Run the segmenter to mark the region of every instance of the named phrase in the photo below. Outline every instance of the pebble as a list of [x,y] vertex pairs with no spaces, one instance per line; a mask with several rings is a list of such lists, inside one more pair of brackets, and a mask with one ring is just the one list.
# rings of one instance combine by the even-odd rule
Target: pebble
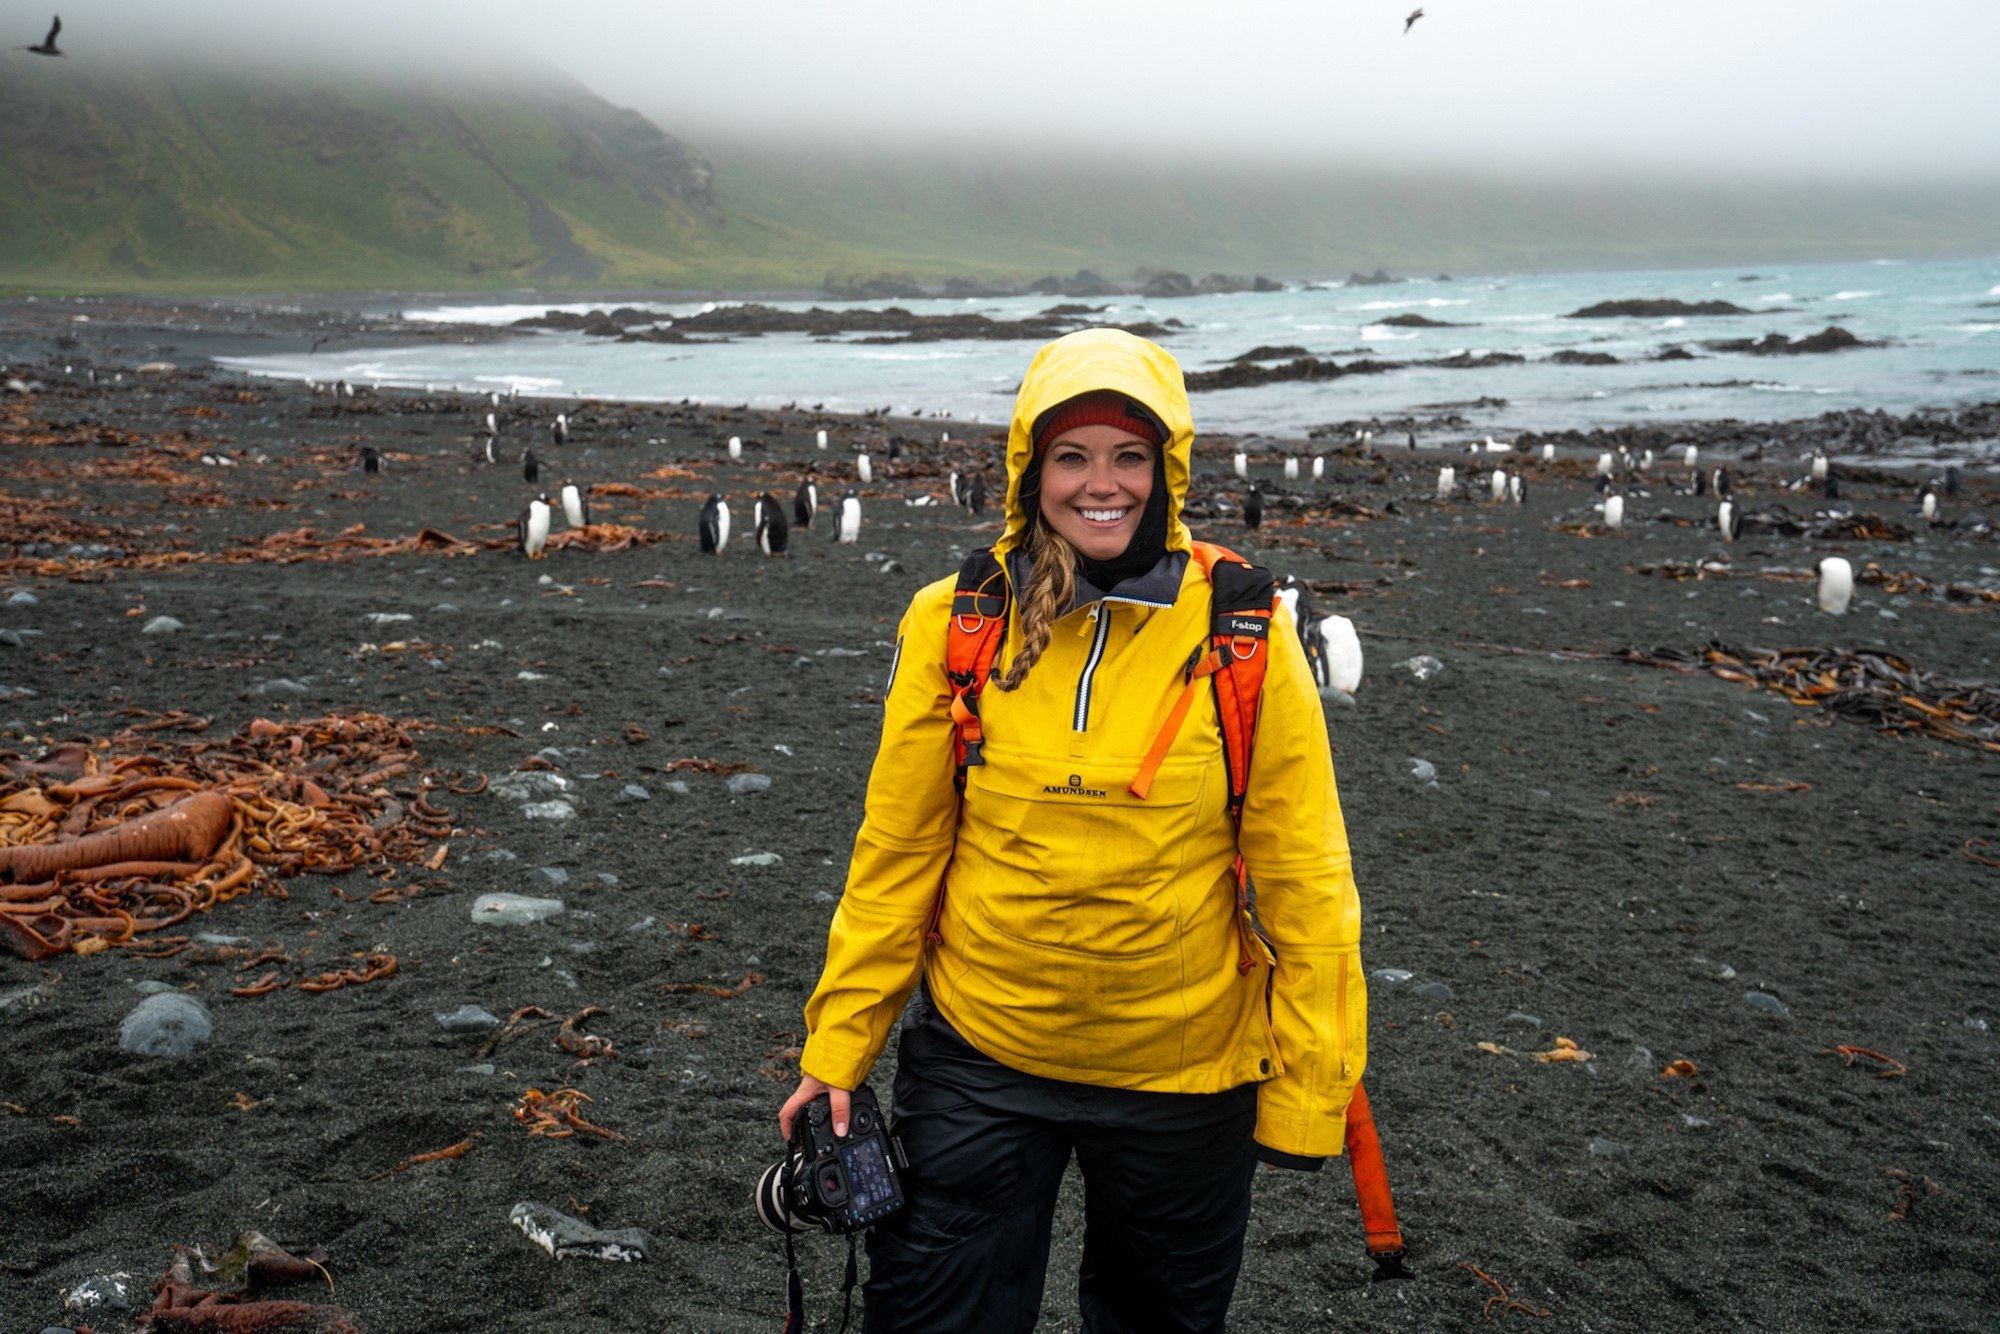
[[20,632],[11,628],[0,628],[0,645],[11,647],[24,647],[25,640]]
[[620,879],[615,873],[599,872],[594,875],[599,882],[609,887],[615,887],[620,883]]
[[767,867],[781,864],[783,859],[779,854],[768,852],[759,852],[732,858],[730,862],[732,866]]
[[91,1275],[72,1285],[64,1299],[64,1309],[75,1311],[130,1311],[134,1309],[132,1302],[132,1275],[120,1271],[119,1273]]
[[831,904],[838,901],[838,895],[824,889],[814,892],[813,901],[819,904]]
[[496,794],[518,802],[529,802],[541,798],[550,798],[567,794],[572,786],[571,780],[558,774],[541,771],[529,770],[508,774],[491,782],[490,790]]
[[538,758],[559,768],[563,767],[565,756],[562,748],[550,746],[536,752]]
[[768,791],[772,784],[771,778],[763,774],[742,773],[731,776],[728,782],[727,789],[731,796],[741,796]]
[[1606,1157],[1621,1156],[1630,1153],[1630,1146],[1618,1140],[1603,1136],[1592,1136],[1587,1147],[1592,1156]]
[[1752,1009],[1779,1018],[1790,1018],[1789,1007],[1777,997],[1765,992],[1754,990],[1745,991],[1744,1000]]
[[621,789],[621,795],[628,801],[648,801],[652,798],[650,791],[641,784],[633,783],[628,783]]
[[120,1046],[130,1053],[167,1058],[181,1058],[190,1055],[211,1037],[215,1025],[206,1006],[193,997],[177,990],[147,995],[123,1020],[120,1030]]
[[1544,1022],[1541,1017],[1517,1010],[1509,1013],[1505,1018],[1505,1022],[1528,1028],[1541,1028]]
[[371,624],[379,626],[407,622],[413,622],[415,618],[412,613],[389,613],[377,612],[364,615],[363,619]]
[[528,1237],[557,1260],[576,1257],[628,1262],[645,1262],[654,1243],[649,1234],[640,1228],[599,1229],[541,1203],[526,1201],[514,1205],[509,1220]]
[[1968,1017],[1964,1022],[1964,1026],[1971,1030],[1983,1033],[1989,1031],[1989,1025],[1987,1020],[1981,1017]]
[[458,1068],[456,1072],[489,1077],[496,1073],[496,1066],[490,1062],[482,1062]]
[[1682,1119],[1686,1127],[1692,1129],[1706,1128],[1712,1124],[1708,1119],[1689,1113],[1682,1113]]
[[308,685],[286,678],[278,678],[260,682],[252,688],[252,694],[262,697],[295,697],[307,695],[309,691]]
[[691,795],[691,789],[688,783],[683,780],[670,780],[662,785],[667,792],[677,796],[686,797]]
[[452,1012],[436,1012],[435,1016],[440,1027],[449,1033],[467,1033],[483,1031],[497,1027],[501,1022],[499,1018],[481,1007],[471,1004],[467,1004]]
[[657,918],[652,915],[648,915],[631,924],[625,929],[632,934],[650,929],[656,924]]
[[1435,766],[1427,760],[1415,757],[1410,757],[1409,762],[1412,767],[1412,777],[1417,783],[1435,786],[1436,772]]
[[1445,1001],[1453,999],[1455,993],[1449,985],[1441,981],[1428,981],[1416,986],[1413,990],[1415,994],[1430,999]]
[[573,818],[576,813],[574,808],[568,801],[557,800],[524,805],[521,812],[524,818],[561,821]]
[[7,600],[7,605],[13,606],[30,607],[38,605],[39,599],[32,593],[26,590],[17,590]]
[[1415,975],[1408,970],[1397,968],[1384,968],[1372,971],[1370,976],[1376,980],[1390,984],[1398,984],[1409,980]]
[[524,682],[535,682],[547,679],[545,674],[523,669],[518,672],[515,679]]
[[564,868],[559,866],[544,866],[535,869],[532,874],[542,877],[552,884],[560,886],[568,883],[570,878],[568,871]]
[[497,892],[480,895],[473,904],[470,915],[475,924],[520,925],[534,923],[564,912],[566,906],[562,900]]
[[1420,682],[1434,679],[1443,672],[1444,665],[1439,659],[1425,653],[1400,662],[1395,666],[1408,670],[1413,677]]
[[185,625],[180,621],[170,616],[161,615],[150,619],[143,627],[141,633],[145,635],[158,635],[174,633],[185,629]]

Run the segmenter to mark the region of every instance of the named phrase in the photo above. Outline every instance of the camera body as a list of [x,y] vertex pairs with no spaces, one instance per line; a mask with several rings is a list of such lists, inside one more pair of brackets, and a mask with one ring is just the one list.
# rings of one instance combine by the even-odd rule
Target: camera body
[[757,1183],[755,1202],[760,1220],[775,1231],[796,1233],[815,1229],[844,1234],[862,1230],[901,1208],[905,1202],[898,1173],[908,1165],[900,1140],[890,1134],[872,1090],[864,1084],[852,1092],[847,1135],[838,1137],[833,1130],[829,1094],[821,1093],[795,1115],[786,1158],[766,1169]]

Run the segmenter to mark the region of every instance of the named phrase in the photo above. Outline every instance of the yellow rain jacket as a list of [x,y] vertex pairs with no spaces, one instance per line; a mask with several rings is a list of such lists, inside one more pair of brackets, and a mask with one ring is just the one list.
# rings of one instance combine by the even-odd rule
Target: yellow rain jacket
[[[1360,915],[1321,705],[1289,613],[1276,615],[1240,837],[1229,819],[1222,734],[1211,692],[1200,692],[1145,801],[1126,792],[1183,684],[1182,667],[1210,634],[1208,588],[1199,566],[1188,560],[1170,607],[1103,598],[1060,617],[1044,655],[1013,693],[989,685],[980,695],[985,764],[969,767],[963,805],[956,794],[945,641],[955,580],[944,579],[917,592],[901,623],[880,745],[820,981],[807,1006],[803,1071],[831,1085],[851,1089],[866,1079],[921,974],[940,1013],[974,1048],[1031,1075],[1126,1089],[1202,1093],[1261,1080],[1257,1142],[1282,1154],[1318,1158],[1342,1152],[1345,1110],[1365,1062],[1365,984],[1358,953]],[[1112,389],[1147,406],[1168,429],[1169,552],[1191,550],[1182,516],[1194,434],[1180,367],[1161,347],[1121,331],[1097,329],[1064,336],[1038,353],[1017,395],[1008,445],[1007,527],[995,550],[1003,559],[1025,539],[1020,487],[1037,419],[1082,392]],[[1255,884],[1257,916],[1277,960],[1241,974],[1232,861],[1240,846]],[[926,945],[925,924],[942,883],[941,944]],[[996,677],[1022,638],[1010,624]]]

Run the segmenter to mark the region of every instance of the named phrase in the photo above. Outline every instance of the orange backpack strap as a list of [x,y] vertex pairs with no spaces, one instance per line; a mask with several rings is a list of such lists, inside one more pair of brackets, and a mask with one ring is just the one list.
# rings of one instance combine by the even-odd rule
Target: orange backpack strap
[[955,784],[963,792],[967,767],[984,763],[981,748],[984,740],[978,703],[1004,638],[1009,595],[1002,568],[990,549],[980,549],[967,557],[961,568],[954,594],[947,636],[946,671],[952,690],[951,714],[954,724]]

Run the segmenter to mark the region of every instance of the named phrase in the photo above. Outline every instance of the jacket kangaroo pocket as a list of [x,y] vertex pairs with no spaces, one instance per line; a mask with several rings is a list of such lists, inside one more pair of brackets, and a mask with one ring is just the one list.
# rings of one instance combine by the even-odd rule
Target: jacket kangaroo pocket
[[1165,765],[1144,802],[1124,790],[1137,766],[1052,760],[1038,765],[982,766],[971,770],[953,887],[965,886],[962,907],[995,931],[1036,947],[1093,956],[1142,956],[1176,948],[1198,904],[1182,901],[1185,894],[1205,892],[1229,863],[1233,841],[1218,797],[1212,812],[1206,799],[1209,764]]

